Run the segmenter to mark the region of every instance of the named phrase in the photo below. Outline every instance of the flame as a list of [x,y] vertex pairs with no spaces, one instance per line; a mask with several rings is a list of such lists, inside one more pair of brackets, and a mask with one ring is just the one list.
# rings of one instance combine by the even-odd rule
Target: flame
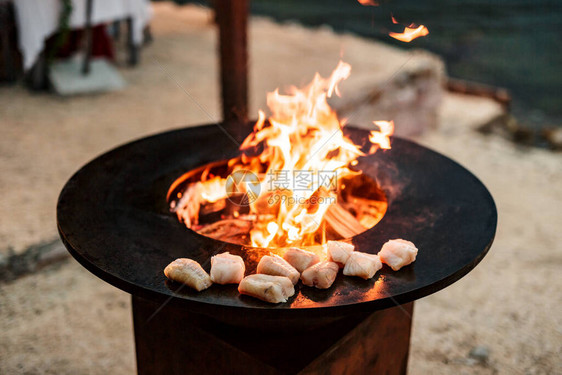
[[[402,33],[389,32],[389,36],[401,41],[406,42],[410,42],[416,38],[425,36],[429,34],[429,31],[426,26],[422,25],[417,26],[417,25],[413,23],[408,26],[407,25]],[[391,14],[391,19],[394,24],[399,24],[399,23]]]
[[201,191],[201,196],[205,201],[209,203],[213,203],[223,198],[225,193],[225,183],[223,178],[216,176],[206,181],[201,183],[202,184]]
[[[357,165],[357,158],[366,154],[356,144],[343,133],[343,123],[328,103],[328,99],[334,95],[340,96],[338,85],[350,76],[351,66],[341,60],[330,76],[324,79],[317,72],[311,83],[302,89],[291,87],[288,94],[281,94],[278,89],[267,94],[267,104],[272,114],[268,117],[260,110],[253,131],[241,145],[242,156],[228,161],[229,173],[247,169],[259,178],[261,194],[249,203],[248,217],[252,217],[252,226],[249,231],[251,245],[258,247],[305,246],[322,244],[325,240],[323,221],[326,213],[335,200],[341,179],[362,173],[349,168]],[[209,178],[204,171],[198,186],[199,192],[205,201],[212,202],[224,195],[224,180],[219,177]],[[370,132],[369,139],[371,143],[369,152],[390,148],[390,136],[393,132],[393,121],[374,121],[380,130]],[[186,216],[193,214],[178,210],[178,214],[187,222]],[[298,176],[303,173],[313,177],[304,182]],[[318,177],[320,172],[326,172],[327,178],[322,180]],[[283,185],[279,180],[279,173],[283,173]],[[234,216],[238,218],[243,215],[237,211]],[[303,189],[294,188],[300,184]]]
[[380,4],[372,0],[358,0],[359,3],[364,6],[377,6]]
[[[277,217],[267,225],[266,233],[260,226],[254,227],[250,233],[253,246],[265,247],[281,243],[292,244],[298,241],[312,244],[314,234],[318,231],[324,215],[332,202],[329,198],[335,198],[328,185],[354,173],[347,166],[358,157],[364,155],[360,148],[343,134],[342,126],[335,112],[330,107],[327,101],[333,94],[340,95],[338,84],[350,76],[351,66],[341,60],[329,78],[323,78],[317,73],[310,85],[301,90],[293,87],[288,95],[281,95],[278,89],[267,95],[267,104],[272,114],[265,126],[265,116],[261,111],[253,133],[243,143],[241,149],[246,150],[259,146],[263,142],[265,147],[257,159],[268,164],[261,190],[274,186],[276,191],[287,198],[276,207]],[[296,178],[300,173],[312,177],[305,189],[290,189],[297,183]],[[314,176],[319,171],[332,171],[334,176],[326,181],[314,181]],[[263,205],[259,199],[250,205],[250,211],[258,216]],[[276,186],[279,171],[285,171],[286,186]],[[314,196],[317,203],[311,208],[310,200]]]
[[382,149],[391,149],[390,141],[390,137],[394,131],[394,125],[393,121],[372,121],[380,130],[378,131],[374,130],[369,134],[369,139],[372,144],[370,153],[375,151],[378,146]]

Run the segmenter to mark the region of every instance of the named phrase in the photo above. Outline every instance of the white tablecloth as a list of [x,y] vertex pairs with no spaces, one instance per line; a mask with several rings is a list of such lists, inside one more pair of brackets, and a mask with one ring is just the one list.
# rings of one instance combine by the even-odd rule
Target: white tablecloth
[[[14,0],[19,37],[19,47],[23,57],[24,70],[31,68],[44,47],[44,41],[58,29],[61,6],[61,0]],[[152,15],[151,5],[148,0],[93,0],[92,19],[92,25],[110,22],[131,17],[133,21],[133,42],[136,46],[143,42],[143,29],[148,23]],[[84,27],[86,15],[86,0],[72,0],[73,10],[69,20],[71,29]]]

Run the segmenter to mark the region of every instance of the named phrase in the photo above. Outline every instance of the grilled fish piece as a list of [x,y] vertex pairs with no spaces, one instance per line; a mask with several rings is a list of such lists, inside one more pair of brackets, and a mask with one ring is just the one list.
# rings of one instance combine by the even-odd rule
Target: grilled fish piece
[[267,302],[274,303],[286,302],[288,298],[294,295],[295,291],[293,283],[288,277],[282,276],[275,276],[263,274],[255,274],[244,277],[239,285],[238,289],[239,293],[251,296]]
[[339,241],[328,241],[327,244],[328,260],[337,263],[340,267],[344,267],[350,255],[354,251],[354,246],[351,244]]
[[210,277],[201,266],[199,263],[191,259],[183,258],[178,258],[169,264],[164,270],[166,277],[170,279],[184,284],[198,291],[206,289],[212,285],[212,282]]
[[362,278],[366,280],[372,278],[378,270],[382,269],[382,265],[381,261],[377,255],[353,251],[349,257],[343,270],[343,274],[347,276],[357,276]]
[[329,261],[323,261],[312,266],[308,268],[302,273],[301,278],[303,284],[308,286],[315,287],[321,289],[326,289],[331,287],[337,276],[338,270],[339,272],[339,267],[337,263]]
[[294,267],[297,271],[302,273],[304,270],[315,264],[319,262],[319,258],[318,255],[312,252],[301,249],[294,247],[290,247],[285,253],[283,257],[286,261]]
[[221,254],[216,255],[211,258],[211,268],[210,277],[213,282],[219,284],[238,284],[244,277],[245,269],[245,265],[242,257],[225,252]]
[[395,272],[405,266],[410,264],[416,260],[418,250],[412,242],[401,239],[393,239],[385,243],[378,254],[382,262],[390,266]]
[[260,274],[264,274],[276,276],[283,276],[287,277],[291,280],[294,285],[299,281],[300,274],[294,267],[285,260],[277,255],[273,254],[271,255],[266,255],[261,258],[258,264],[256,273]]

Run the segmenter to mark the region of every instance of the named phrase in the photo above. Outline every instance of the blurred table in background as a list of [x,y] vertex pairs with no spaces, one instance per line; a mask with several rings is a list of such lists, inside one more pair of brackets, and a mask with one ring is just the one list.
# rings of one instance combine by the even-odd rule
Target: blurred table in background
[[[47,38],[59,30],[59,22],[62,5],[62,0],[14,0],[16,22],[19,36],[18,43],[22,55],[24,72],[32,68],[43,50]],[[130,42],[137,47],[142,44],[144,37],[143,31],[147,25],[152,15],[151,7],[148,0],[94,0],[92,12],[92,24],[97,25],[125,19],[130,23]],[[72,11],[69,21],[69,29],[79,29],[85,27],[86,15],[86,0],[72,0]]]

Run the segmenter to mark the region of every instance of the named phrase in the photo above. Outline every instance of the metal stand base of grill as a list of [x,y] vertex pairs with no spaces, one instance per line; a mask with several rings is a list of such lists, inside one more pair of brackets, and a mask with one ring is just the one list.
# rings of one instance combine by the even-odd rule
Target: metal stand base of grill
[[[408,238],[420,249],[415,263],[396,272],[384,266],[371,281],[339,275],[330,289],[324,290],[297,285],[297,292],[285,303],[272,305],[247,296],[240,296],[235,285],[215,285],[200,293],[167,281],[162,270],[174,259],[184,257],[195,259],[208,271],[211,256],[226,251],[245,257],[247,275],[255,272],[257,258],[249,256],[251,249],[205,237],[187,228],[169,210],[166,194],[171,184],[185,172],[213,161],[239,156],[238,146],[216,124],[176,130],[141,139],[115,149],[90,162],[72,177],[61,192],[57,208],[58,226],[61,238],[69,251],[85,268],[109,283],[133,295],[133,307],[139,374],[257,374],[306,373],[401,374],[406,367],[411,319],[412,302],[446,287],[464,276],[478,264],[490,248],[496,230],[497,214],[492,197],[479,180],[460,165],[424,147],[396,137],[392,138],[392,149],[362,158],[357,166],[381,187],[388,199],[388,211],[378,225],[352,238],[356,251],[376,253],[389,238]],[[344,129],[359,145],[368,135],[367,131],[348,126]]]
[[281,320],[275,329],[253,328],[231,325],[170,305],[164,305],[133,295],[132,299],[138,374],[196,374],[200,373],[217,374],[277,375],[282,374],[405,374],[407,367],[413,302],[372,313],[361,313],[317,324],[311,320],[312,328],[302,329],[289,326]]

